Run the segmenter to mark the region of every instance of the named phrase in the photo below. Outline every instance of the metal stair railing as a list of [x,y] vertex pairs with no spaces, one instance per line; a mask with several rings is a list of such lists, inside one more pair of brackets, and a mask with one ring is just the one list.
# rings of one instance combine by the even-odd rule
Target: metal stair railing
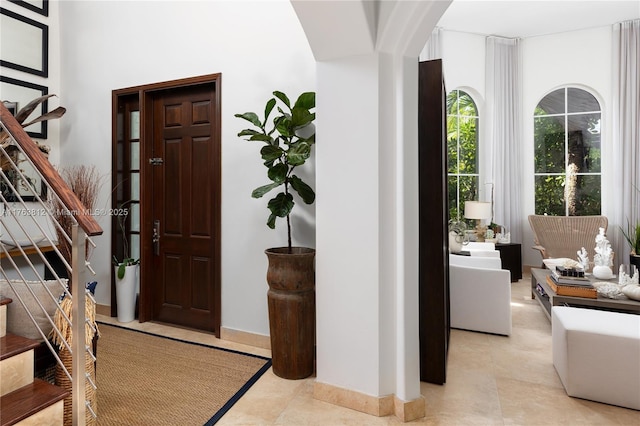
[[[95,245],[90,237],[102,234],[102,229],[20,125],[0,102],[0,157],[2,164],[0,175],[0,204],[3,208],[0,218],[3,241],[0,245],[0,254],[4,263],[0,266],[0,279],[4,279],[14,291],[17,301],[25,310],[62,370],[71,383],[72,399],[72,421],[74,425],[85,425],[87,410],[96,418],[95,409],[85,397],[87,382],[95,391],[96,385],[85,370],[86,352],[95,361],[91,343],[86,341],[86,327],[96,333],[93,320],[85,315],[85,305],[87,296],[94,305],[96,301],[86,287],[88,273],[96,275],[89,262],[90,254]],[[61,343],[72,355],[71,370],[64,365],[45,332],[37,325],[36,315],[44,315],[52,327],[53,338]],[[22,168],[23,164],[30,164],[47,190],[48,197],[43,198]],[[45,255],[45,251],[51,251],[59,259],[71,278],[70,288]],[[42,261],[59,285],[53,293],[45,284],[45,280],[35,262]],[[30,312],[25,301],[16,291],[15,286],[20,283],[24,285],[37,305],[36,312]],[[45,300],[40,300],[28,282],[27,275],[33,276],[45,290]],[[70,229],[64,229],[55,218],[53,208],[63,207],[63,215],[71,221]],[[49,302],[46,298],[55,302],[56,312],[63,319],[61,328],[47,311],[44,304]],[[72,300],[71,315],[67,314],[60,305],[60,293]],[[65,243],[71,246],[71,258],[67,260],[58,246]],[[69,343],[59,328],[70,329],[73,337]],[[33,199],[28,205],[25,199],[26,195]],[[83,373],[73,375],[71,371]]]

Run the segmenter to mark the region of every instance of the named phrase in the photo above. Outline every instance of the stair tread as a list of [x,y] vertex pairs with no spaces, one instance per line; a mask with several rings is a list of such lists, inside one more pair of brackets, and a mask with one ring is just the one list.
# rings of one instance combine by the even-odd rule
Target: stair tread
[[12,303],[12,299],[7,297],[1,296],[0,294],[0,306],[4,305],[8,305],[8,304]]
[[0,360],[3,360],[35,348],[41,344],[37,341],[13,334],[7,333],[6,335],[0,338]]
[[69,392],[59,387],[39,379],[34,379],[34,382],[5,395],[0,398],[0,426],[11,425],[23,420],[36,413],[52,405],[68,396]]

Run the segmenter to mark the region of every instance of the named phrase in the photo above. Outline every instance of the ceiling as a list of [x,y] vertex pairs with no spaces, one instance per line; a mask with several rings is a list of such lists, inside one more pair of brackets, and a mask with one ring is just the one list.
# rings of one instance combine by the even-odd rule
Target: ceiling
[[611,25],[617,22],[640,18],[640,0],[625,0],[583,1],[575,0],[561,1],[539,0],[508,0],[496,1],[474,0],[454,0],[437,25],[444,29],[487,35],[494,35],[513,38],[518,37],[523,38],[591,28]]

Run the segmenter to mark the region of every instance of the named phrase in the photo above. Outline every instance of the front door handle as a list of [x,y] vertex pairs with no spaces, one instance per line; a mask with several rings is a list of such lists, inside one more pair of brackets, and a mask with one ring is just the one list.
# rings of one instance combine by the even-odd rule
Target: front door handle
[[152,241],[154,252],[156,256],[160,255],[160,221],[155,219],[154,223],[152,237]]

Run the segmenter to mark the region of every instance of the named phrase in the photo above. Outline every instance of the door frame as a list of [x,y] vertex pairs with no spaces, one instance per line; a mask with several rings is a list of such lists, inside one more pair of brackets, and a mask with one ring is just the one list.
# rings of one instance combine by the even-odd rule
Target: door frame
[[[120,89],[112,91],[112,129],[113,149],[112,170],[115,170],[116,154],[117,117],[118,99],[124,96],[138,95],[140,111],[140,256],[139,322],[145,322],[153,319],[153,288],[146,278],[152,276],[152,265],[150,260],[153,256],[152,235],[153,218],[150,204],[152,183],[151,166],[148,161],[152,156],[153,141],[148,139],[153,135],[153,123],[151,119],[153,112],[152,105],[154,94],[167,90],[198,85],[212,85],[214,92],[215,113],[213,119],[213,125],[217,130],[212,137],[214,157],[219,164],[215,173],[212,201],[214,214],[213,227],[215,236],[213,240],[214,261],[215,265],[212,286],[215,302],[213,331],[216,337],[220,338],[221,317],[221,167],[221,73],[217,73]],[[111,270],[111,315],[116,316],[115,278],[113,270]],[[115,249],[115,232],[112,232],[112,250]],[[112,180],[117,181],[115,175]]]

